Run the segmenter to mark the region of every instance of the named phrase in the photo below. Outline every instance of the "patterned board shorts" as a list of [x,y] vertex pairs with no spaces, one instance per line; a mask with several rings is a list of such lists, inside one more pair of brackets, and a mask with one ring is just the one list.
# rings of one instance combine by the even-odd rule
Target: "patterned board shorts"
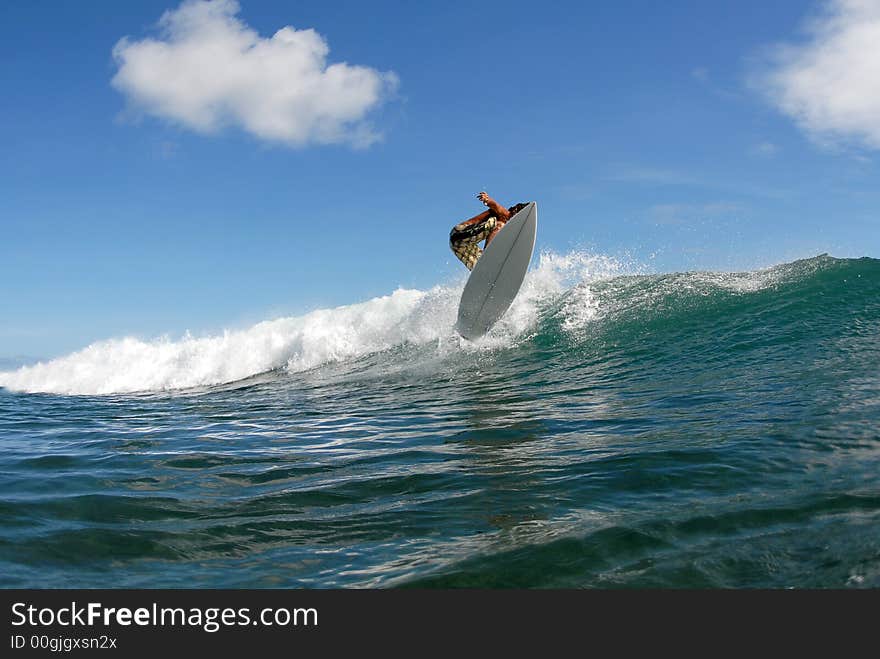
[[457,257],[471,271],[483,252],[478,243],[486,239],[495,229],[497,225],[497,218],[491,214],[486,220],[469,225],[462,223],[452,228],[450,235],[450,247]]

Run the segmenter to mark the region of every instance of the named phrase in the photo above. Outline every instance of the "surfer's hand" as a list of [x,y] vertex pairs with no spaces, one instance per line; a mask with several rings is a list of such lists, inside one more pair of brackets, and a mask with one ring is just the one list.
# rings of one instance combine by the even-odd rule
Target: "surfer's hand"
[[490,203],[488,203],[491,199],[487,193],[488,192],[482,191],[477,195],[477,197],[482,203],[488,207]]

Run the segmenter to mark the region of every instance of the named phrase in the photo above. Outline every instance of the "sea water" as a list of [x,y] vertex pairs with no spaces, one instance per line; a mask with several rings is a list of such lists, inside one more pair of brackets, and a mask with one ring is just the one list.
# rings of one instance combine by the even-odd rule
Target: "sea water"
[[263,322],[244,330],[169,339],[118,338],[96,343],[65,357],[0,373],[0,587],[879,587],[880,572],[880,261],[822,256],[752,272],[646,274],[610,259],[578,253],[542,255],[511,310],[486,337],[470,344],[452,330],[463,281],[424,290],[402,290],[363,303]]

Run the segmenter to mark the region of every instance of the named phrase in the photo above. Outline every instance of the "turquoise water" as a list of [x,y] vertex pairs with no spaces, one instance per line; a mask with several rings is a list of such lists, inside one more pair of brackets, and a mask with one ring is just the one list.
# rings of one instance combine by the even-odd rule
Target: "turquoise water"
[[880,260],[819,257],[749,273],[626,274],[625,269],[583,257],[548,255],[530,276],[521,298],[495,332],[476,346],[458,340],[451,329],[460,283],[424,291],[398,291],[388,297],[214,336],[146,341],[130,338],[103,342],[57,360],[0,375],[0,587],[879,587],[880,570]]

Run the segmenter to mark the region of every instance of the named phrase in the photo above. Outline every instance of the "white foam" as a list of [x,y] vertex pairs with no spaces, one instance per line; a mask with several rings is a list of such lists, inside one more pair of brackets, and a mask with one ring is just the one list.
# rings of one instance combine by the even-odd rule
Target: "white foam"
[[639,270],[631,265],[605,255],[593,255],[581,252],[573,252],[565,255],[548,254],[546,257],[550,280],[561,278],[562,283],[572,285],[559,312],[562,320],[561,327],[568,335],[577,335],[587,326],[600,315],[600,303],[590,284],[624,274],[630,274]]
[[[560,255],[545,251],[524,282],[522,291],[502,321],[483,339],[472,343],[459,338],[453,329],[464,277],[452,285],[439,285],[427,291],[400,288],[391,294],[353,305],[317,310],[305,315],[264,321],[244,330],[228,330],[209,337],[186,334],[178,339],[163,337],[150,340],[129,337],[100,341],[64,357],[0,373],[0,386],[19,391],[71,394],[104,394],[189,388],[232,382],[281,367],[295,372],[356,358],[406,344],[435,346],[441,356],[452,350],[493,350],[510,346],[536,326],[541,310],[572,286],[620,273],[622,265],[610,258],[578,252]],[[586,321],[591,303],[588,295],[579,293],[569,299],[569,317]]]

